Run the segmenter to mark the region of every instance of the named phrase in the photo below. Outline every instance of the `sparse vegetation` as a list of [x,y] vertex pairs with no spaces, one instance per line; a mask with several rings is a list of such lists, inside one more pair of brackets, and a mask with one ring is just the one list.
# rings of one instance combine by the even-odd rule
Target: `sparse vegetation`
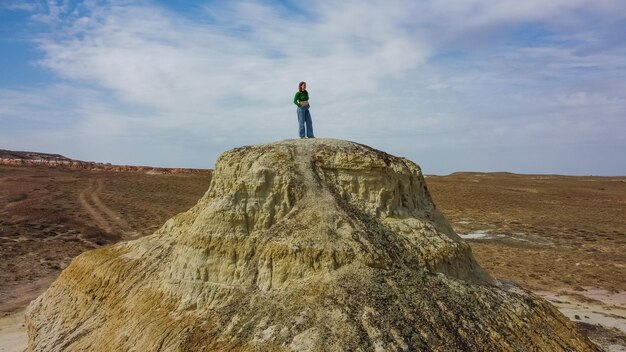
[[126,231],[141,236],[151,233],[170,217],[187,209],[197,201],[207,189],[210,176],[206,174],[163,175],[156,176],[129,172],[103,172],[74,169],[58,169],[46,167],[24,167],[0,166],[0,217],[0,314],[24,307],[32,299],[39,295],[69,262],[81,252],[123,240],[128,234],[121,231],[109,231],[98,226],[79,200],[80,193],[88,188],[91,180],[102,180],[103,186],[98,195],[110,212],[105,218],[112,222],[111,215],[118,216],[128,224]]
[[18,202],[24,200],[28,197],[27,194],[23,193],[19,193],[17,194],[11,194],[6,197],[6,201],[7,203],[11,203]]
[[488,239],[469,239],[472,249],[483,268],[496,277],[513,281],[528,288],[536,290],[557,290],[561,288],[579,290],[583,287],[593,287],[619,291],[626,291],[626,266],[619,263],[626,263],[626,218],[623,213],[626,202],[626,177],[579,177],[548,175],[520,175],[504,173],[458,173],[447,176],[431,176],[426,179],[435,203],[458,233],[464,234],[486,229],[492,236]]

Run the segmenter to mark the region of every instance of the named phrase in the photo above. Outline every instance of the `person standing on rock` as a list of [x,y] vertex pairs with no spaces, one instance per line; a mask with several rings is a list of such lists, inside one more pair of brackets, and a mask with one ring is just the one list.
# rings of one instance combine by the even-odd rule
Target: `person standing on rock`
[[306,89],[306,82],[300,82],[298,91],[295,95],[294,100],[294,104],[298,105],[297,112],[298,119],[299,125],[299,132],[300,138],[305,138],[305,126],[306,128],[306,138],[315,138],[313,132],[312,121],[309,109],[309,98],[308,93]]

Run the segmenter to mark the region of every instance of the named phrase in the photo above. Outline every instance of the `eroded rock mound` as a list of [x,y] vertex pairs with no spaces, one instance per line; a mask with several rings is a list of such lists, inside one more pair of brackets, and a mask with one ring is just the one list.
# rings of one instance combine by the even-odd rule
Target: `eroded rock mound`
[[549,303],[522,289],[493,280],[477,265],[468,245],[459,238],[433,204],[419,167],[415,163],[357,144],[333,139],[297,140],[233,149],[219,157],[208,192],[191,210],[173,217],[151,236],[90,251],[76,258],[44,294],[32,303],[27,312],[30,351],[417,351],[512,351],[541,350],[549,351],[596,350],[595,346]]

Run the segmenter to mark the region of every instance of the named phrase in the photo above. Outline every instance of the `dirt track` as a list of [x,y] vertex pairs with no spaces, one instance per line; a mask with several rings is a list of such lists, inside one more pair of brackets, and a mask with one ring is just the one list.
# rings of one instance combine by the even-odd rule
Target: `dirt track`
[[23,308],[34,298],[44,291],[73,258],[85,251],[122,240],[150,234],[166,220],[177,213],[186,210],[200,198],[208,186],[210,176],[206,174],[168,175],[149,175],[138,173],[120,173],[58,169],[46,167],[22,167],[0,166],[0,316]]
[[84,210],[88,213],[98,226],[100,228],[110,233],[118,233],[125,239],[130,239],[135,238],[140,235],[137,231],[133,231],[125,220],[121,216],[121,215],[115,212],[101,201],[99,195],[103,189],[104,180],[101,177],[96,179],[89,179],[89,184],[79,195],[79,201]]

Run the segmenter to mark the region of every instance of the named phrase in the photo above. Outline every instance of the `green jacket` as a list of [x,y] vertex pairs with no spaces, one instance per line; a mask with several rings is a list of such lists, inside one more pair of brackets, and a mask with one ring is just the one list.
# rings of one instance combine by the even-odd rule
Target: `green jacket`
[[300,102],[309,100],[308,93],[305,89],[304,91],[300,92],[299,90],[295,95],[294,100],[293,99],[294,104],[300,107]]

